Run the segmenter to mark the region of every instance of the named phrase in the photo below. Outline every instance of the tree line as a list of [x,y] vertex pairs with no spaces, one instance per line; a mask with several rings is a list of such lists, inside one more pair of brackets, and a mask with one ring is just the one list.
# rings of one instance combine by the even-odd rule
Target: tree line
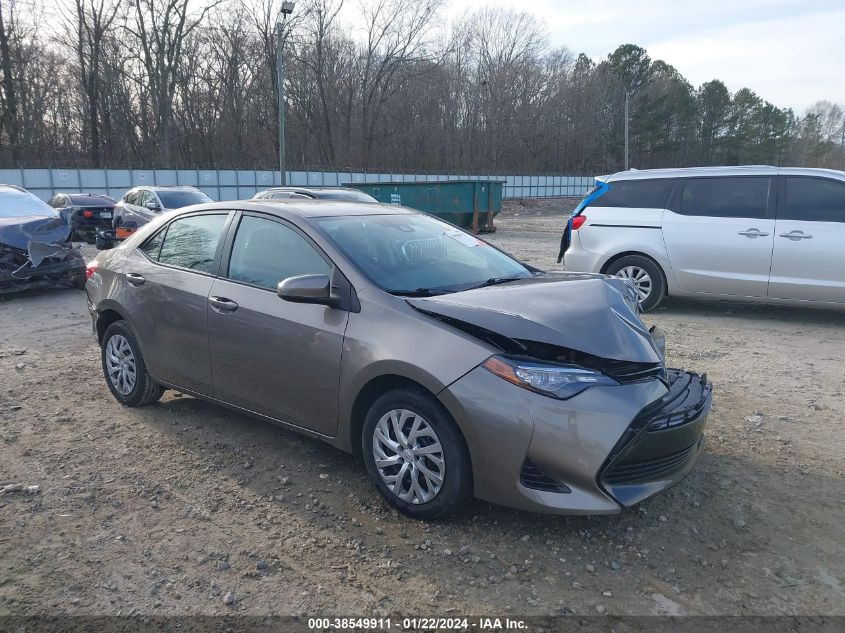
[[[623,168],[625,94],[630,94],[630,165],[639,168],[727,164],[804,165],[845,169],[845,112],[840,105],[821,101],[802,113],[771,104],[745,87],[733,93],[717,78],[696,88],[665,60],[653,60],[642,47],[625,43],[600,61],[550,45],[544,23],[533,14],[496,7],[482,8],[453,21],[446,20],[443,0],[301,0],[283,27],[288,169],[478,173],[605,173]],[[278,155],[277,122],[276,26],[281,0],[0,0],[0,166],[276,168]]]

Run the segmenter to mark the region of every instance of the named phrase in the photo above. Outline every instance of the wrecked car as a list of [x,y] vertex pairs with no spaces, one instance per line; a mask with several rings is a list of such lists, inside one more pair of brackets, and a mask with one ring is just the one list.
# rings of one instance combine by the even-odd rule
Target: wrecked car
[[80,251],[70,243],[71,228],[66,217],[29,192],[12,185],[0,185],[0,297],[24,290],[49,287],[83,287],[85,282],[85,265]]
[[596,274],[547,274],[447,223],[410,209],[347,202],[257,200],[200,205],[152,220],[116,250],[103,252],[87,267],[89,308],[101,353],[105,381],[113,396],[128,408],[152,404],[169,388],[214,402],[306,434],[363,457],[367,473],[382,496],[405,515],[434,520],[462,510],[473,497],[521,509],[553,513],[614,514],[676,484],[689,472],[701,451],[713,391],[705,376],[665,367],[662,334],[645,326],[638,313],[636,290],[627,281]]

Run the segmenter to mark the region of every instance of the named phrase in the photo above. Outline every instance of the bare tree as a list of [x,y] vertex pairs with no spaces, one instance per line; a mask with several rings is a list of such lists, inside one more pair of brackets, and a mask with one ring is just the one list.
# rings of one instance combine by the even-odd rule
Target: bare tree
[[152,101],[157,134],[159,162],[162,167],[170,167],[172,159],[171,152],[173,136],[172,124],[174,100],[177,89],[177,79],[180,69],[187,61],[182,54],[186,39],[198,26],[209,11],[219,4],[221,0],[212,0],[193,14],[189,14],[189,0],[134,0],[135,18],[132,24],[125,27],[135,39],[141,50],[141,60],[149,93],[142,96]]

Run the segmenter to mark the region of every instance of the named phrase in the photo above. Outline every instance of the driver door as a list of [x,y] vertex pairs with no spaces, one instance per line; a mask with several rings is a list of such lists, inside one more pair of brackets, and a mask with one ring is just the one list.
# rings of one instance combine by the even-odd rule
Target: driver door
[[209,340],[215,398],[257,413],[328,436],[336,435],[340,366],[343,340],[348,318],[347,311],[324,306],[283,301],[276,293],[278,283],[288,277],[306,274],[332,274],[333,266],[325,255],[296,227],[277,218],[255,213],[244,213],[241,217],[219,277],[212,283],[208,306]]

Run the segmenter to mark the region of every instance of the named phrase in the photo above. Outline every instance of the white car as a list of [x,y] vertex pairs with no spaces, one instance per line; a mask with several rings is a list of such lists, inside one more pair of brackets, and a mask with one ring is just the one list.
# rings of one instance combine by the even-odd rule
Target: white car
[[749,299],[791,303],[845,304],[845,172],[825,169],[758,167],[719,167],[628,171],[596,178],[596,185],[570,217],[561,245],[564,266],[567,271],[598,272],[632,279],[639,292],[641,308],[646,311],[660,304],[666,296]]

